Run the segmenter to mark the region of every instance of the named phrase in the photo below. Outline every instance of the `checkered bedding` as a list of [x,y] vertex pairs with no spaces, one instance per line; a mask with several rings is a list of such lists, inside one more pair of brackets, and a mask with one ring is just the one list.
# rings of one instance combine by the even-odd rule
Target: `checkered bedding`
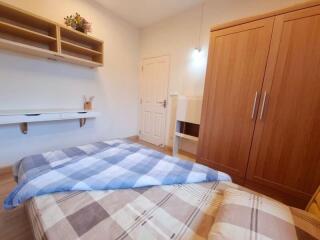
[[223,190],[231,187],[238,188],[238,186],[230,182],[212,182],[206,183],[175,185],[158,186],[147,188],[142,188],[119,190],[59,193],[39,196],[27,202],[27,211],[32,223],[36,239],[61,240],[59,239],[70,240],[76,239],[87,240],[140,239],[144,240],[163,239],[191,239],[196,240],[207,239],[211,227],[223,196]]
[[101,142],[62,150],[49,152],[24,158],[16,166],[18,185],[5,200],[4,207],[8,209],[15,207],[33,197],[46,194],[58,192],[122,189],[161,185],[165,185],[189,183],[196,183],[214,181],[230,181],[231,179],[227,174],[211,169],[205,166],[165,155],[161,153],[134,143],[123,140],[113,140],[111,141]]
[[320,240],[320,220],[311,214],[302,210],[290,207],[267,197],[230,188],[228,188],[224,193],[223,201],[220,205],[214,224],[209,234],[209,239],[218,240],[267,240],[271,239],[278,240]]
[[[27,202],[26,206],[29,217],[32,223],[36,240],[46,239],[51,240],[72,240],[76,239],[85,240],[124,240],[185,239],[200,240],[204,239],[217,240],[272,240],[315,240],[320,239],[320,221],[304,211],[286,206],[272,200],[272,206],[264,207],[260,206],[258,211],[249,204],[249,208],[244,212],[241,202],[238,198],[230,204],[228,192],[240,190],[256,198],[249,197],[249,202],[253,199],[263,199],[264,202],[269,201],[261,195],[239,186],[230,182],[211,182],[206,183],[160,186],[119,190],[59,193],[39,196]],[[285,211],[274,206],[280,205],[287,210]]]

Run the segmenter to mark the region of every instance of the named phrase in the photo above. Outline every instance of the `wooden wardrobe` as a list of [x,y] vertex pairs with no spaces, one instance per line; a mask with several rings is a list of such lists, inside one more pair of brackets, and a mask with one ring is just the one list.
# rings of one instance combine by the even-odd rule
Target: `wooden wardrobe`
[[201,121],[197,160],[201,163],[230,174],[235,182],[244,185],[295,206],[301,207],[305,206],[320,183],[320,1],[311,2],[259,16],[241,20],[213,28],[211,34],[210,46]]

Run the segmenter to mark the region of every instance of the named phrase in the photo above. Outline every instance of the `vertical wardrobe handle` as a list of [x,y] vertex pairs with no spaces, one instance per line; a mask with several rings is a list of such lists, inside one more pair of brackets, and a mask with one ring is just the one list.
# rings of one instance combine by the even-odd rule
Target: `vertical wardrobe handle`
[[257,101],[258,95],[258,91],[256,91],[254,100],[252,110],[251,119],[254,119],[255,114],[256,110]]
[[259,119],[262,120],[264,113],[266,102],[267,93],[265,90],[263,98],[262,106]]

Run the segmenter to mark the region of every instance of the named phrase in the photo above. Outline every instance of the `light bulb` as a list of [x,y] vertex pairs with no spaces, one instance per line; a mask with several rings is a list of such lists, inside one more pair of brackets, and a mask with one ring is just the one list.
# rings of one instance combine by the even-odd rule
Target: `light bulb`
[[201,59],[201,48],[194,48],[193,54],[193,58],[195,61],[199,60],[200,57]]
[[194,48],[191,53],[190,69],[193,73],[201,73],[206,64],[205,52],[203,49],[199,48]]

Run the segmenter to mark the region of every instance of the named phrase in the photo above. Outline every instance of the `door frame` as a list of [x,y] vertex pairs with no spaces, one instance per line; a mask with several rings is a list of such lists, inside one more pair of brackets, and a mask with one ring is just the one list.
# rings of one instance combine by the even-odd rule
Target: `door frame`
[[164,132],[162,142],[163,143],[158,146],[164,147],[166,146],[166,142],[168,126],[168,109],[171,105],[171,104],[169,100],[169,86],[170,82],[171,64],[171,60],[170,55],[158,55],[160,56],[146,57],[145,57],[140,60],[139,69],[139,128],[138,135],[139,139],[141,139],[142,125],[142,116],[143,112],[142,103],[142,89],[143,71],[143,67],[145,62],[147,61],[151,61],[154,59],[166,59],[168,63],[168,77],[167,88],[165,92],[166,94],[167,105],[164,111]]

